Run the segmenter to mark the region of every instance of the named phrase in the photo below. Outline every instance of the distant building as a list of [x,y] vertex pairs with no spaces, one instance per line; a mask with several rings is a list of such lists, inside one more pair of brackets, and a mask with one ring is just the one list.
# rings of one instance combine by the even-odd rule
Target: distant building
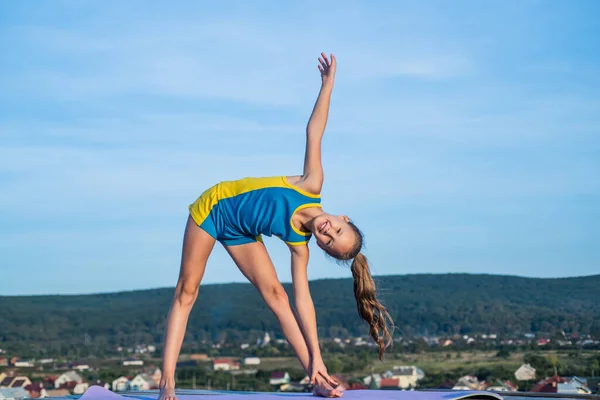
[[417,386],[419,380],[423,379],[425,375],[422,370],[421,370],[415,366],[394,366],[393,370],[390,377],[392,379],[398,379],[398,387],[403,389],[414,388]]
[[127,377],[123,376],[121,376],[113,381],[111,387],[113,392],[117,392],[130,390],[130,381]]
[[247,357],[243,359],[243,364],[246,365],[259,365],[260,363],[260,358],[256,357]]
[[515,371],[515,378],[520,381],[524,381],[531,380],[535,379],[536,375],[536,370],[529,364],[524,364]]
[[30,361],[23,360],[19,360],[14,363],[15,368],[16,367],[23,368],[29,368],[34,367],[34,364]]
[[400,387],[400,380],[397,378],[382,378],[380,382],[379,389],[401,388]]
[[234,361],[235,360],[227,358],[225,359],[217,359],[213,360],[213,369],[214,371],[221,370],[226,371],[239,369],[239,363]]
[[70,367],[81,372],[84,371],[91,369],[89,368],[91,367],[87,364],[81,363],[82,364],[76,363],[74,364]]
[[73,389],[73,394],[81,395],[82,394],[88,389],[89,385],[87,382],[80,382],[75,385]]
[[48,397],[48,394],[42,383],[33,383],[30,385],[28,385],[24,387],[24,388],[27,392],[31,398],[43,398]]
[[83,378],[74,371],[70,371],[65,373],[64,373],[57,378],[54,383],[55,388],[57,389],[66,384],[73,382],[74,384],[73,386],[79,383],[83,382]]
[[265,334],[262,342],[262,346],[265,346],[269,344],[271,340],[270,336],[268,332],[265,332]]
[[495,380],[497,381],[493,384],[487,387],[485,390],[494,391],[503,391],[516,392],[518,389],[512,382],[508,381],[503,382],[499,380]]
[[9,363],[7,362],[9,361],[7,357],[0,357],[0,366],[8,366]]
[[159,385],[162,376],[162,372],[159,368],[155,367],[151,367],[145,368],[141,373],[149,375],[156,384],[157,385]]
[[288,373],[289,372],[284,372],[279,371],[275,372],[272,372],[270,377],[269,384],[272,385],[281,385],[286,384],[290,382],[290,377]]
[[0,383],[0,388],[18,388],[33,384],[32,383],[27,376],[5,376]]
[[143,360],[129,359],[122,362],[123,367],[124,366],[140,366],[144,365],[144,361]]
[[199,353],[195,354],[191,354],[190,357],[191,360],[206,361],[208,361],[208,355],[203,353]]
[[578,377],[566,378],[558,376],[554,376],[538,383],[531,391],[534,392],[550,393],[571,394],[591,394],[591,390],[586,385],[586,380]]
[[460,378],[456,384],[451,388],[454,390],[460,390],[464,391],[475,390],[483,390],[483,386],[485,385],[485,382],[480,382],[477,377],[469,375]]
[[132,379],[130,383],[130,390],[149,390],[158,389],[158,385],[150,375],[143,373],[144,374],[139,374]]

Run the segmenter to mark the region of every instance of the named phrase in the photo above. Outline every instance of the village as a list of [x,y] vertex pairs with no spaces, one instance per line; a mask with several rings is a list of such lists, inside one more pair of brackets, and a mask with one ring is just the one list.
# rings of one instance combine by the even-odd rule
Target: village
[[[98,385],[114,392],[146,391],[158,389],[161,376],[160,359],[155,355],[157,348],[153,345],[140,345],[127,348],[119,346],[114,350],[126,356],[112,359],[110,366],[108,359],[93,358],[88,361],[71,361],[53,358],[25,359],[16,356],[8,357],[5,350],[0,350],[0,400],[13,400],[28,398],[60,397],[83,394],[90,386]],[[226,382],[226,387],[219,389],[236,390],[235,382],[246,377],[264,380],[271,391],[290,392],[309,392],[311,388],[308,375],[294,380],[287,368],[274,368],[270,357],[244,356],[210,356],[206,353],[194,353],[183,356],[177,368],[198,368],[204,375],[193,375],[193,380],[186,388],[211,390],[217,388],[211,379],[219,377]],[[522,363],[508,379],[481,379],[473,374],[456,376],[435,386],[436,389],[455,390],[484,390],[502,392],[515,392],[521,390],[519,382],[529,382],[530,392],[573,394],[590,394],[599,392],[600,379],[594,377],[560,376],[557,370],[550,376],[540,376],[534,367],[527,363]],[[331,373],[346,390],[369,389],[392,390],[413,390],[421,388],[428,371],[416,365],[391,365],[386,371],[365,373]],[[480,335],[476,337],[466,336],[450,338],[427,337],[418,339],[434,350],[467,344],[474,348],[476,342],[493,341],[501,346],[511,345],[516,347],[521,341],[542,350],[552,345],[556,348],[577,346],[581,348],[599,346],[599,342],[590,337],[579,338],[567,337],[557,340],[526,335],[524,339],[500,339],[495,335]],[[266,333],[264,339],[255,345],[246,343],[236,344],[238,350],[251,353],[253,349],[264,348],[271,345],[283,345],[282,339],[273,340]],[[333,339],[328,343],[341,348],[358,348],[371,345],[363,338]],[[111,379],[88,379],[99,376],[108,369],[116,371],[115,362],[124,373]],[[230,344],[216,343],[211,346],[221,354],[227,354]]]

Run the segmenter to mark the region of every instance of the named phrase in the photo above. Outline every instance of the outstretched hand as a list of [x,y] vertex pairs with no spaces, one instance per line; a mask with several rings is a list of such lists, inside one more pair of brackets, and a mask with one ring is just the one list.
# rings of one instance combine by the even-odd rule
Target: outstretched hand
[[319,57],[319,63],[318,68],[321,74],[322,82],[323,84],[328,83],[333,84],[336,71],[336,60],[335,55],[331,54],[329,59],[325,53],[321,53],[321,57]]

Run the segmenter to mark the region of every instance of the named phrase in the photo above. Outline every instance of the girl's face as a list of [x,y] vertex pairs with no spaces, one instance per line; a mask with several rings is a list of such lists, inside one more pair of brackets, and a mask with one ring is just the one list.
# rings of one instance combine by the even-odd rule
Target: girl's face
[[356,235],[349,223],[349,218],[343,215],[335,216],[325,213],[323,213],[313,219],[311,229],[319,247],[329,253],[342,254],[349,252],[355,244],[356,239]]

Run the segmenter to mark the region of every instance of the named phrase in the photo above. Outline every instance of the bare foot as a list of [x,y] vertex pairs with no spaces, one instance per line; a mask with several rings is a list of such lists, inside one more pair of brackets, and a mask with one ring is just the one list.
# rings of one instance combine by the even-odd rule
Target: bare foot
[[161,387],[159,399],[157,400],[177,400],[174,387],[170,386],[166,386],[162,388]]
[[317,381],[313,387],[313,395],[321,397],[332,398],[337,398],[342,396],[343,388],[340,384],[337,388],[333,388],[330,384],[326,382],[321,378],[317,378]]

